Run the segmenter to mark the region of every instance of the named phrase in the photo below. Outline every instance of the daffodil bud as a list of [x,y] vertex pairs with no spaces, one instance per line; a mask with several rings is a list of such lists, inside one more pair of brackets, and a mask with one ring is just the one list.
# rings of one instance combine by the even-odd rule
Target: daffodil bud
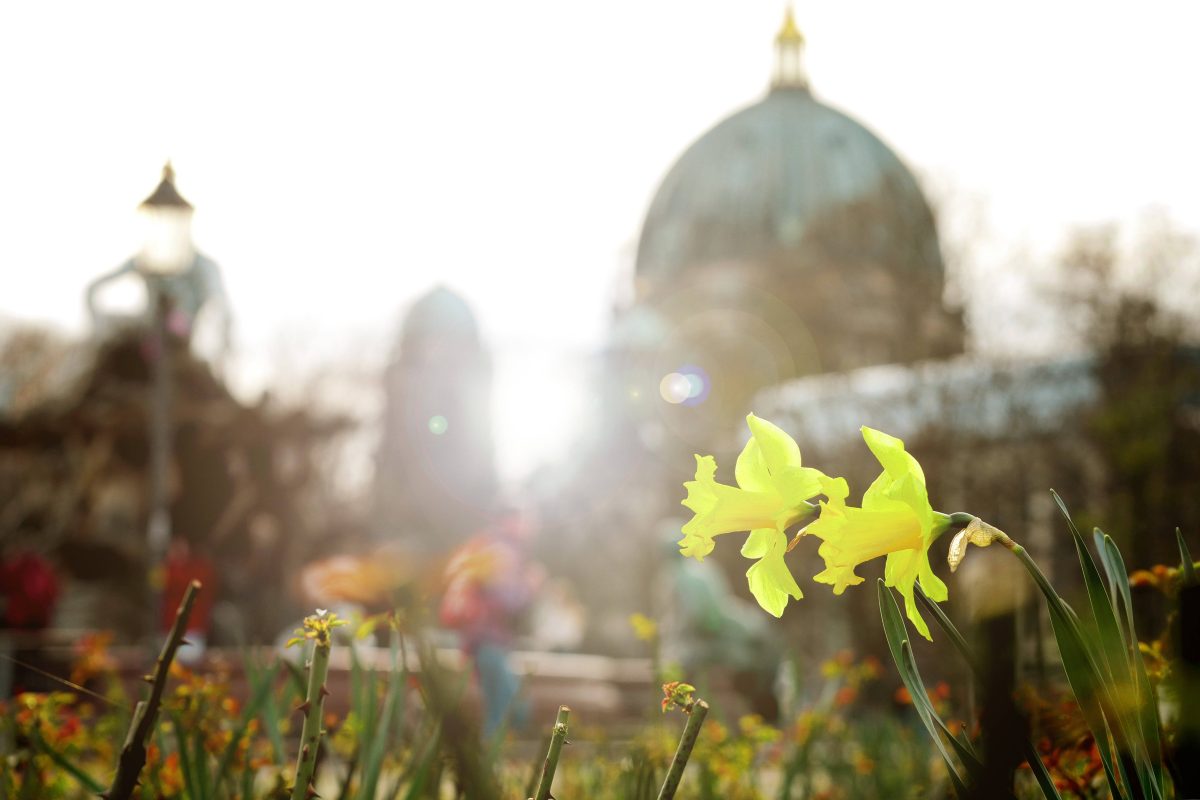
[[951,572],[955,572],[965,557],[969,545],[973,544],[980,547],[986,547],[998,541],[1007,546],[1012,546],[1012,540],[1000,530],[974,516],[965,528],[955,535],[951,542],[947,559]]

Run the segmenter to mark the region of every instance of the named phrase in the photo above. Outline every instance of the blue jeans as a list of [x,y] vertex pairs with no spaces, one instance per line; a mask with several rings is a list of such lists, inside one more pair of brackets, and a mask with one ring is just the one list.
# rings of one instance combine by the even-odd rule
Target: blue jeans
[[506,718],[511,726],[519,727],[524,724],[528,711],[525,704],[518,696],[520,681],[508,666],[508,651],[499,645],[483,643],[475,651],[475,665],[482,697],[484,714],[483,733],[485,738],[491,738],[499,731]]

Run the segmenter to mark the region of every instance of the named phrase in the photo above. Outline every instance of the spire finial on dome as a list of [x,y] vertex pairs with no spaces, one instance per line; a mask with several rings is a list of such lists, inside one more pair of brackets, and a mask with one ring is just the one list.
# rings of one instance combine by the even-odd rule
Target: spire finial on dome
[[803,59],[805,39],[795,20],[792,4],[788,3],[785,12],[784,22],[775,38],[776,59],[771,84],[772,89],[786,88],[799,89],[807,89],[809,85]]

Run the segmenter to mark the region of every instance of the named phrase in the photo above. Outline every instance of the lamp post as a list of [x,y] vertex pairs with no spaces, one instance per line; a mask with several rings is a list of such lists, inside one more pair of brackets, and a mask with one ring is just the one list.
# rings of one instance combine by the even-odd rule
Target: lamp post
[[169,322],[172,309],[170,283],[191,267],[196,257],[191,235],[193,206],[180,195],[174,184],[174,171],[169,161],[163,168],[160,184],[138,207],[144,232],[142,248],[135,258],[135,267],[146,283],[151,339],[152,376],[149,401],[149,508],[147,538],[151,595],[151,637],[156,633],[165,578],[165,560],[171,536],[168,475],[170,467],[172,446],[172,372]]

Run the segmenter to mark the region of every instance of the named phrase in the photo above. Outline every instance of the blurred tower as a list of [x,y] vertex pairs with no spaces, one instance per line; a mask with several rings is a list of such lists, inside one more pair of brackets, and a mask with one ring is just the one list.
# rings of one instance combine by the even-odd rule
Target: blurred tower
[[490,357],[483,345],[475,318],[463,298],[441,285],[420,298],[408,311],[385,376],[385,404],[380,448],[378,452],[374,506],[375,528],[382,537],[401,539],[415,549],[430,552],[448,551],[477,530],[493,508],[497,490],[490,411],[492,377]]

